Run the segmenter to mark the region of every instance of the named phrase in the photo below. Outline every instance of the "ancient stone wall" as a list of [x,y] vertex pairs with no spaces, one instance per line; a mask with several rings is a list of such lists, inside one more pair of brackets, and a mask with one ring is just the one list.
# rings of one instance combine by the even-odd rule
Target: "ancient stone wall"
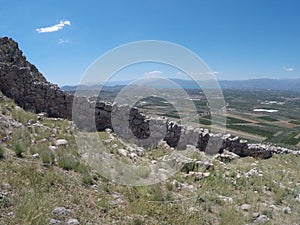
[[[109,103],[99,101],[94,98],[76,97],[64,92],[56,85],[52,84],[45,79],[35,66],[28,62],[22,52],[18,47],[18,44],[11,39],[7,38],[0,38],[0,90],[7,96],[12,99],[23,108],[37,113],[42,112],[46,112],[49,117],[58,117],[72,119],[79,128],[89,131],[102,131],[108,128],[113,129],[118,136],[126,141],[149,147],[155,147],[159,141],[164,140],[170,146],[184,149],[188,145],[195,145],[200,151],[204,151],[210,154],[214,154],[227,149],[241,156],[252,156],[266,158],[271,157],[272,152],[258,148],[249,148],[246,141],[241,141],[238,137],[233,138],[229,135],[212,134],[207,131],[209,130],[182,126],[164,118],[155,118],[147,117],[141,113],[137,108],[131,108],[125,105],[119,106]],[[76,112],[72,114],[72,109]]]
[[5,37],[0,39],[0,90],[8,97],[12,99],[23,108],[35,112],[46,112],[49,116],[56,117],[71,118],[73,96],[64,92],[57,86],[47,81],[34,65],[28,62],[22,52],[18,47],[18,44],[11,39]]
[[[208,154],[214,154],[222,152],[226,149],[240,156],[250,156],[264,158],[268,158],[272,156],[272,152],[267,149],[252,147],[246,143],[248,142],[237,137],[233,137],[229,134],[225,135],[208,133],[210,132],[206,129],[195,128],[188,126],[180,125],[163,117],[148,117],[140,112],[137,108],[131,108],[127,105],[118,106],[109,102],[95,101],[91,101],[87,98],[80,97],[82,98],[75,98],[74,101],[79,101],[78,107],[76,108],[77,114],[75,122],[79,128],[90,131],[97,130],[102,131],[108,128],[112,129],[117,135],[117,136],[125,141],[137,144],[146,147],[155,147],[163,139],[169,146],[178,148],[179,149],[185,149],[189,145],[196,146],[200,151],[204,151]],[[91,120],[91,115],[95,113],[95,120]]]

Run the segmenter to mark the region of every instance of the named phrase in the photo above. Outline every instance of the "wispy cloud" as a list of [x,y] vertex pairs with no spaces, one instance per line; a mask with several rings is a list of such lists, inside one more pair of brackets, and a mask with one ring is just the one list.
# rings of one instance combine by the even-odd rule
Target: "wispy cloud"
[[288,72],[293,72],[294,70],[294,68],[290,67],[283,67],[283,71],[284,70]]
[[218,71],[212,71],[211,73],[214,75],[218,75],[222,73]]
[[210,71],[212,72],[190,72],[191,75],[219,75],[223,72],[214,71]]
[[71,22],[68,20],[61,20],[59,23],[52,26],[40,28],[38,28],[35,30],[39,33],[46,33],[55,32],[60,30],[64,28],[64,26],[69,25],[67,26],[71,26]]
[[68,40],[60,39],[59,39],[57,43],[60,44],[66,44],[70,42]]
[[162,72],[157,70],[153,70],[155,71],[146,72],[145,75],[150,76],[154,76],[162,74]]

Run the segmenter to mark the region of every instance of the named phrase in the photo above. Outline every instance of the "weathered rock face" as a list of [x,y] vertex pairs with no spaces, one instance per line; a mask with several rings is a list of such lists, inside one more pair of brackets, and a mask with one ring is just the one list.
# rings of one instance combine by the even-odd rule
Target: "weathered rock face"
[[46,112],[49,116],[56,117],[71,118],[71,112],[73,97],[59,89],[57,85],[52,84],[45,79],[35,66],[28,62],[22,52],[18,47],[18,44],[11,39],[6,37],[0,39],[0,90],[8,97],[14,99],[14,101],[24,109],[36,112]]
[[243,141],[236,137],[231,139],[230,135],[211,134],[205,129],[189,127],[177,124],[165,118],[151,118],[144,115],[136,108],[131,108],[125,105],[121,106],[105,102],[101,102],[96,98],[75,97],[62,91],[57,85],[52,84],[45,79],[35,66],[29,63],[18,48],[18,44],[11,39],[5,37],[0,39],[0,91],[25,109],[33,111],[37,113],[41,112],[45,112],[51,117],[58,117],[72,119],[79,128],[89,131],[102,131],[108,128],[113,129],[118,136],[126,141],[149,147],[155,147],[162,139],[170,146],[184,149],[188,145],[192,145],[209,154],[222,153],[224,149],[243,157],[248,156],[267,158],[271,157],[274,150],[260,146],[248,145],[246,141]]

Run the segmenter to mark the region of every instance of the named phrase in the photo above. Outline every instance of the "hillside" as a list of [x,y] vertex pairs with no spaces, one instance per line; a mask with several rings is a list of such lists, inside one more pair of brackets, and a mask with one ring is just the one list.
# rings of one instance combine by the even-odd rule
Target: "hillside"
[[[182,169],[164,182],[159,184],[139,187],[119,185],[100,176],[92,170],[78,154],[74,137],[76,130],[70,121],[49,118],[26,112],[15,105],[12,101],[1,95],[0,123],[1,129],[1,151],[0,167],[1,171],[0,206],[0,224],[294,224],[298,224],[300,208],[300,185],[298,177],[298,172],[300,168],[298,157],[290,154],[276,155],[266,160],[250,158],[240,158],[233,154],[228,153],[211,157],[202,154],[194,155],[194,159],[184,165]],[[155,163],[171,150],[163,144],[156,149],[149,150],[123,143],[110,133],[102,132],[100,136],[112,154],[130,164],[138,162]],[[67,145],[60,145],[58,140],[67,140]]]

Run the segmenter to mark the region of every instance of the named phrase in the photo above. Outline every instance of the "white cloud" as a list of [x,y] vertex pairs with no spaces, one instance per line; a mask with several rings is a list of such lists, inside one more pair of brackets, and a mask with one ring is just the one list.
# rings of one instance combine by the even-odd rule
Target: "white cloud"
[[294,68],[290,67],[283,67],[283,71],[284,70],[288,72],[293,72],[294,70]]
[[42,28],[38,28],[35,30],[39,33],[44,33],[55,32],[60,30],[63,29],[64,25],[65,27],[66,25],[71,26],[71,22],[68,20],[61,20],[59,23],[52,26]]
[[210,72],[214,75],[218,75],[222,73],[217,71],[215,71]]
[[150,76],[155,76],[161,74],[162,74],[162,72],[157,70],[153,70],[155,71],[146,72],[145,75]]
[[201,75],[219,75],[222,73],[217,71],[216,71],[213,71],[209,72],[190,72],[191,75],[196,75],[194,76]]
[[59,39],[57,43],[60,44],[66,44],[70,42],[68,40],[60,39]]

